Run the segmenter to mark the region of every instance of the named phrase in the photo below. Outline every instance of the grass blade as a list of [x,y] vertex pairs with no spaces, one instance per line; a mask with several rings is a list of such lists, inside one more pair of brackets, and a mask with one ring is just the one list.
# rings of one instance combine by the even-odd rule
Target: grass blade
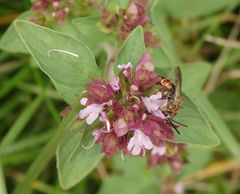
[[0,99],[4,97],[10,90],[11,92],[11,89],[15,87],[15,86],[19,81],[23,79],[28,75],[29,71],[29,69],[27,68],[25,68],[21,71],[11,79],[7,81],[7,82],[3,84],[0,90]]
[[43,94],[42,94],[36,98],[22,113],[18,118],[16,121],[9,130],[9,131],[5,137],[3,139],[0,145],[0,153],[2,153],[6,147],[8,147],[18,136],[24,128],[31,118],[37,109],[40,105],[43,99]]

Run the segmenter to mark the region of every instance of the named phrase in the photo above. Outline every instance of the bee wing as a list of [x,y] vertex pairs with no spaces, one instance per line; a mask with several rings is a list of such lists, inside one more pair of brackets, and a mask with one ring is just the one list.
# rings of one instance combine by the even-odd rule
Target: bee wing
[[181,70],[179,66],[178,65],[175,69],[175,90],[174,99],[177,99],[181,97],[181,93],[182,81],[182,75]]

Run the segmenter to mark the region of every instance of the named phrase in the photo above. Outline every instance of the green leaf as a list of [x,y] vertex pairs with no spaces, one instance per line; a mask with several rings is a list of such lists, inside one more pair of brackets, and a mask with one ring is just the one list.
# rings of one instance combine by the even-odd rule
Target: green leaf
[[184,143],[194,145],[205,146],[210,147],[217,146],[220,142],[207,121],[193,102],[186,96],[184,96],[184,100],[183,107],[174,119],[175,120],[186,125],[187,125],[187,127],[183,127],[183,126],[177,129],[182,133],[180,135],[176,133],[176,141],[179,143]]
[[181,66],[182,72],[183,81],[182,86],[183,86],[182,90],[188,95],[190,96],[199,94],[200,90],[201,91],[204,84],[209,74],[211,69],[211,65],[209,63],[205,62],[197,62],[193,63],[184,65]]
[[240,146],[238,142],[231,132],[231,131],[225,123],[206,96],[202,93],[196,97],[195,98],[198,103],[202,108],[205,114],[211,123],[218,135],[226,146],[236,159],[240,159]]
[[101,159],[102,159],[103,155],[100,150],[99,144],[95,144],[89,149],[83,148],[83,145],[87,145],[91,143],[88,142],[94,141],[92,135],[90,140],[88,136],[83,134],[83,131],[81,131],[81,125],[69,131],[60,144],[57,150],[57,163],[58,173],[60,184],[63,189],[68,189],[72,187],[78,183],[93,170]]
[[[14,23],[12,23],[5,33],[3,35],[0,41],[0,49],[5,50],[11,52],[28,53],[28,51],[18,35],[14,26]],[[30,12],[24,12],[24,13],[20,15],[17,19],[18,20],[24,20],[28,18],[30,14],[28,13]]]
[[131,65],[136,65],[136,64],[141,57],[145,51],[145,45],[144,40],[143,31],[142,27],[136,27],[127,38],[124,43],[120,50],[118,55],[114,63],[114,69],[116,74],[117,74],[119,70],[117,67],[117,65],[122,64],[126,64],[130,62],[133,64]]
[[72,20],[68,18],[67,17],[64,21],[64,24],[61,24],[57,22],[54,22],[52,28],[53,30],[61,32],[72,36],[80,40],[78,34],[79,34],[77,29],[72,25]]
[[[122,193],[131,194],[144,194],[148,193],[149,194],[157,194],[159,193],[159,189],[157,184],[154,184],[154,179],[148,180],[142,180],[142,179],[138,177],[122,176],[111,176],[104,181],[103,185],[100,190],[99,194],[112,194],[114,190],[114,194],[124,194]],[[141,170],[143,169],[138,169]]]
[[100,43],[102,42],[111,41],[112,37],[114,37],[109,34],[107,34],[100,31],[98,25],[97,27],[97,23],[101,20],[99,20],[99,17],[79,17],[81,18],[76,18],[72,20],[73,25],[74,25],[79,32],[80,33],[78,38],[84,43],[89,46],[90,49],[94,51],[94,53],[98,53],[101,47],[100,48]]
[[124,175],[131,176],[140,177],[144,176],[142,175],[147,173],[146,172],[144,172],[150,170],[146,168],[146,162],[147,164],[146,158],[142,158],[129,156],[125,156],[125,158],[124,162],[122,158],[119,153],[117,156],[113,158],[114,169],[117,171],[122,172],[124,172]]
[[94,57],[92,53],[83,43],[76,39],[72,37],[62,33],[54,31],[44,27],[34,24],[30,22],[22,21],[15,21],[16,30],[27,48],[39,66],[39,68],[49,76],[52,80],[58,91],[62,96],[68,103],[72,104],[76,101],[82,90],[84,90],[84,84],[89,81],[90,81],[92,77],[100,76],[100,72],[96,64]]
[[194,173],[199,170],[203,169],[204,167],[205,166],[210,162],[211,158],[211,153],[212,149],[202,149],[201,147],[193,146],[188,146],[186,147],[188,154],[188,159],[187,157],[188,162],[184,165],[183,171],[181,173],[181,177],[184,176],[186,176]]
[[152,21],[153,23],[154,29],[157,35],[163,43],[159,48],[153,50],[152,54],[153,60],[155,65],[159,67],[169,67],[169,64],[174,65],[174,66],[180,63],[180,59],[178,55],[176,54],[174,46],[174,41],[171,35],[171,33],[167,25],[166,20],[166,16],[165,16],[163,11],[158,11],[163,8],[161,2],[158,2],[153,8],[151,12]]
[[162,9],[165,9],[172,16],[178,18],[189,18],[198,17],[206,15],[211,14],[222,9],[226,7],[230,4],[236,2],[236,0],[200,0],[202,1],[196,0],[163,0],[162,3]]

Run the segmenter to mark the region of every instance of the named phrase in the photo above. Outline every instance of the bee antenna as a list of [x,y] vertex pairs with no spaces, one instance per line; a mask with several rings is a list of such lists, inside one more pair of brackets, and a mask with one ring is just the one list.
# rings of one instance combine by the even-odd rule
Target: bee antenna
[[171,119],[171,121],[176,123],[182,126],[187,127],[188,127],[188,126],[179,122],[175,120]]
[[169,122],[177,133],[180,135],[181,135],[179,131],[175,125],[174,125],[170,119],[168,119]]

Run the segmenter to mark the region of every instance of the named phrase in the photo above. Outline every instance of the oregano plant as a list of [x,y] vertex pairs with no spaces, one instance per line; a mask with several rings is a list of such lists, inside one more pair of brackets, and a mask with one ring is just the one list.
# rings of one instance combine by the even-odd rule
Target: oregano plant
[[[149,165],[153,166],[164,161],[169,161],[174,171],[180,171],[184,162],[184,147],[188,144],[207,146],[216,146],[218,141],[208,124],[197,108],[187,96],[180,95],[184,108],[179,107],[175,110],[181,109],[175,120],[167,113],[173,111],[167,108],[172,105],[168,101],[178,99],[172,99],[176,89],[175,83],[162,76],[160,67],[154,74],[154,65],[145,47],[142,27],[138,27],[133,30],[120,49],[112,66],[105,68],[113,68],[115,75],[109,82],[109,77],[101,77],[102,73],[99,69],[92,53],[87,46],[75,38],[26,21],[15,21],[15,27],[17,32],[24,44],[39,66],[50,78],[61,96],[73,107],[78,103],[84,106],[80,110],[75,122],[82,122],[79,126],[70,130],[66,134],[66,139],[63,139],[57,151],[58,171],[60,182],[64,189],[68,189],[87,175],[98,163],[102,157],[101,150],[107,158],[120,151],[124,160],[125,156],[144,156],[148,151]],[[101,149],[96,150],[94,144],[101,144]],[[38,38],[30,35],[38,34]],[[164,84],[164,80],[169,83]]]
[[[220,141],[212,128],[214,124],[199,100],[201,89],[211,68],[207,62],[192,63],[191,65],[185,65],[174,51],[172,40],[163,22],[165,16],[160,14],[160,3],[156,1],[140,0],[123,0],[105,1],[89,0],[83,1],[65,0],[34,0],[30,10],[24,13],[15,20],[1,39],[0,46],[4,50],[23,53],[35,61],[37,67],[46,74],[60,97],[65,103],[65,109],[55,117],[61,116],[61,122],[57,129],[29,169],[24,180],[14,189],[13,194],[26,194],[30,192],[33,181],[37,179],[51,159],[56,155],[56,168],[60,185],[63,190],[67,190],[81,183],[100,164],[110,161],[119,156],[122,160],[120,165],[123,170],[126,161],[134,161],[132,165],[139,163],[142,168],[163,170],[163,176],[167,177],[172,173],[181,174],[188,163],[188,159],[191,154],[188,150],[194,147],[204,151],[219,145]],[[183,182],[173,181],[171,189],[176,194],[183,192],[184,188]],[[142,186],[146,188],[155,183],[146,181]],[[123,184],[127,184],[126,180],[138,175],[128,175]],[[112,180],[122,181],[117,175]]]

